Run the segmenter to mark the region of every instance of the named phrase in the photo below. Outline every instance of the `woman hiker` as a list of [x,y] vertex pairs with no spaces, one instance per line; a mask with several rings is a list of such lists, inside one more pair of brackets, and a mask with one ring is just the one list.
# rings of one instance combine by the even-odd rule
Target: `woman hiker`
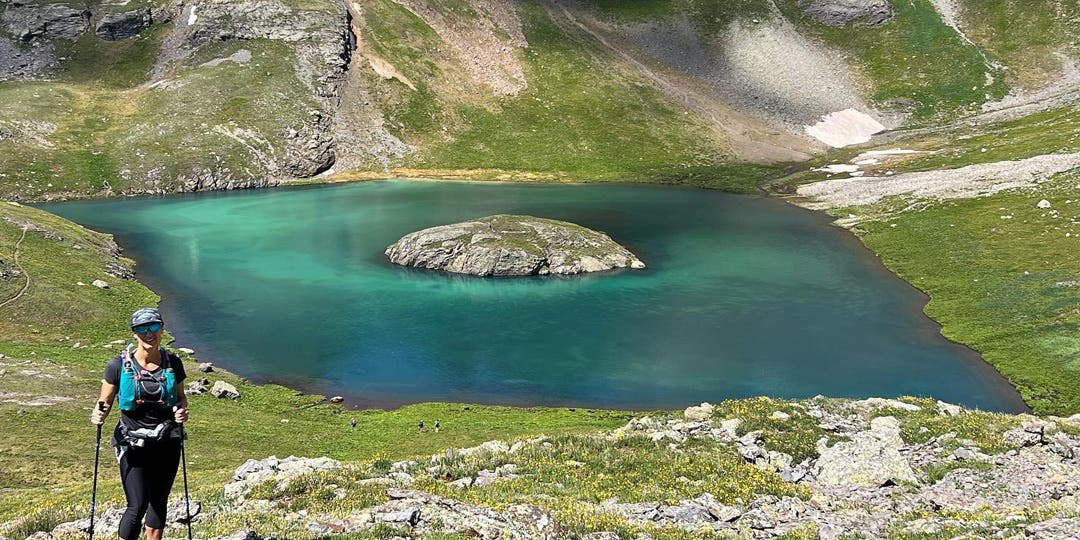
[[144,515],[147,540],[161,540],[165,528],[167,500],[180,463],[182,431],[178,425],[188,420],[187,400],[182,386],[186,375],[181,359],[161,348],[163,321],[157,309],[143,308],[133,313],[130,321],[135,343],[106,364],[99,399],[105,405],[95,408],[90,419],[92,424],[101,426],[112,409],[115,397],[119,396],[120,419],[114,431],[112,441],[119,464],[121,478],[127,501],[127,508],[119,525],[118,535],[121,540],[135,540],[139,538]]

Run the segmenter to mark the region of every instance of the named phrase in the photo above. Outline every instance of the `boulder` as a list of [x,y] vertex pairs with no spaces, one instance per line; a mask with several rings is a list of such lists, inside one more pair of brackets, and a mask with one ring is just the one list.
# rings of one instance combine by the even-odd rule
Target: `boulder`
[[937,414],[945,416],[957,416],[962,413],[962,408],[960,406],[948,403],[939,400],[936,402]]
[[816,483],[820,485],[880,487],[891,483],[907,482],[912,483],[916,482],[916,477],[909,463],[900,451],[905,445],[900,436],[900,423],[895,417],[879,417],[872,420],[870,430],[854,434],[851,441],[837,443],[831,447],[826,447],[824,439],[819,441],[818,450],[820,455],[815,468]]
[[707,402],[705,402],[697,406],[693,406],[689,407],[684,410],[684,416],[687,420],[696,421],[706,421],[712,418],[714,410],[714,406]]
[[111,41],[127,39],[135,36],[153,23],[150,8],[145,8],[119,13],[106,13],[96,26],[95,34],[102,39]]
[[1047,199],[1043,199],[1038,202],[1036,206],[1040,209],[1047,209],[1051,208],[1052,205],[1051,205],[1050,201],[1046,200]]
[[805,14],[826,25],[833,26],[843,26],[853,22],[861,21],[871,25],[878,25],[892,18],[892,8],[888,0],[799,0],[798,4]]
[[384,253],[393,264],[479,276],[520,276],[558,274],[569,275],[625,268],[644,268],[644,263],[605,234],[567,222],[517,215],[495,215],[467,222],[435,227],[408,234],[387,248]]
[[219,398],[236,400],[240,398],[241,396],[237,389],[232,385],[223,381],[216,381],[210,391],[213,396]]
[[101,289],[105,289],[109,288],[109,284],[106,282],[102,280],[94,280],[92,283],[93,286],[98,288]]

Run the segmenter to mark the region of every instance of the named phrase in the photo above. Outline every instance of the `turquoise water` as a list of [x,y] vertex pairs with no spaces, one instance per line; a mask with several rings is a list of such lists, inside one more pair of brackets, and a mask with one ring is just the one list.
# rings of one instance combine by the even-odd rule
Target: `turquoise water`
[[[694,403],[763,394],[782,397],[927,395],[985,409],[1015,411],[1024,409],[1015,391],[973,352],[940,337],[938,326],[920,312],[927,298],[893,276],[849,234],[828,224],[828,218],[775,200],[696,190],[616,185],[560,186],[385,181],[342,185],[169,197],[51,204],[44,209],[113,235],[138,263],[138,277],[162,295],[167,324],[178,345],[194,348],[206,359],[251,378],[349,398],[351,404],[386,406],[432,400],[517,404],[640,408],[680,407]],[[409,231],[497,213],[518,213],[570,221],[608,233],[647,263],[647,270],[569,278],[489,279],[446,275],[392,266],[382,258],[385,247]]]

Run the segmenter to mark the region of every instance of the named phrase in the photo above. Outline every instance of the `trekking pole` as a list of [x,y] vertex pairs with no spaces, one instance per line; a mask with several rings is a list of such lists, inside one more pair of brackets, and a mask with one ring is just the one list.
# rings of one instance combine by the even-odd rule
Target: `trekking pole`
[[188,532],[188,540],[192,540],[192,532],[191,519],[190,504],[186,466],[185,443],[186,435],[184,428],[184,424],[180,422],[181,436],[181,449],[183,473],[185,500],[186,516],[186,520]]
[[[99,465],[100,445],[103,423],[97,425],[97,430],[95,450],[95,456],[92,493],[91,512],[89,530],[89,538],[92,540],[94,535],[94,522],[96,507],[96,494],[97,480]],[[97,407],[98,411],[104,412],[104,401],[97,401]]]

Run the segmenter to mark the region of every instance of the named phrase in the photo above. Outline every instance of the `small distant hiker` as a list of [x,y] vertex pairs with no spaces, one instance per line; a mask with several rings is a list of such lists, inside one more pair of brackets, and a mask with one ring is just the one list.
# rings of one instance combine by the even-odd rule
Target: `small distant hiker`
[[436,420],[434,424],[434,430],[437,434],[439,432],[440,428],[440,421],[438,420]]
[[353,430],[355,430],[357,426],[357,421],[354,417],[352,420],[351,418],[351,426]]
[[418,430],[419,432],[423,432],[424,430],[424,424],[423,420],[420,420],[418,423]]
[[135,343],[105,365],[99,400],[102,404],[94,408],[89,421],[95,425],[103,425],[118,395],[121,413],[112,440],[127,501],[127,508],[119,524],[118,536],[122,540],[137,540],[145,518],[146,540],[161,540],[166,523],[166,512],[169,495],[180,464],[183,432],[181,424],[188,420],[188,405],[183,385],[186,375],[184,367],[179,357],[161,348],[163,321],[157,309],[143,307],[132,314],[130,324]]

